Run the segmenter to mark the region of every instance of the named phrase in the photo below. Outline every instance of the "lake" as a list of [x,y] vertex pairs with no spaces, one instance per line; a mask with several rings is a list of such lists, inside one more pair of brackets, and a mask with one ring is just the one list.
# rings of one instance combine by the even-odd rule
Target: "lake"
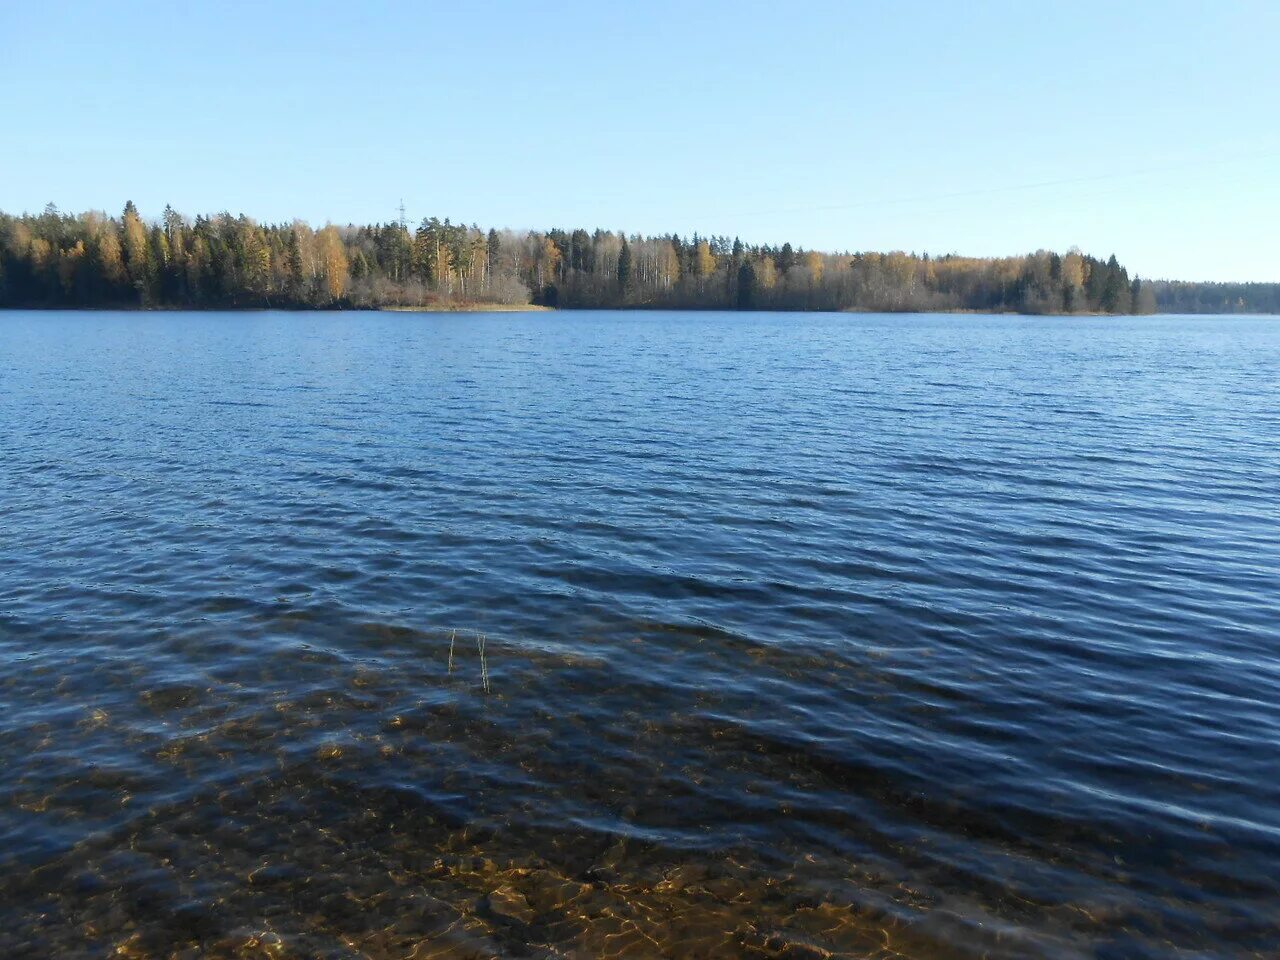
[[1085,318],[596,312],[524,314],[8,312],[0,316],[0,948],[5,957],[743,957],[1060,958],[1251,957],[1280,955],[1280,327],[1276,318]]

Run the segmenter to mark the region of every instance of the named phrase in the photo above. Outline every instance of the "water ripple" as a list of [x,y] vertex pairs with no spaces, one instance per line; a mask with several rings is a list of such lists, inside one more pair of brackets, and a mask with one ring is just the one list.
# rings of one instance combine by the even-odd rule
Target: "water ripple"
[[5,956],[272,957],[1258,957],[1280,954],[1280,514],[1280,323],[1270,319],[750,316],[705,314],[403,315],[11,313],[0,320],[0,950]]

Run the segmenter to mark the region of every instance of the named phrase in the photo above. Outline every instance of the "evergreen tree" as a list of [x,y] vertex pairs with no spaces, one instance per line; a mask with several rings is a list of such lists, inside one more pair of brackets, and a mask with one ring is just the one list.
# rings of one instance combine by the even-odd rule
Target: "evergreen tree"
[[287,256],[288,268],[288,295],[296,303],[303,303],[303,298],[305,281],[304,266],[301,247],[301,239],[297,227],[290,231]]
[[619,291],[625,296],[631,290],[632,270],[632,257],[630,245],[624,236],[619,254],[617,266],[617,278]]
[[1101,310],[1110,313],[1128,313],[1129,286],[1126,272],[1122,270],[1115,255],[1112,254],[1103,269],[1105,273],[1099,303]]
[[739,267],[737,273],[736,306],[738,310],[749,310],[754,308],[755,304],[756,281],[755,272],[749,263],[744,262]]

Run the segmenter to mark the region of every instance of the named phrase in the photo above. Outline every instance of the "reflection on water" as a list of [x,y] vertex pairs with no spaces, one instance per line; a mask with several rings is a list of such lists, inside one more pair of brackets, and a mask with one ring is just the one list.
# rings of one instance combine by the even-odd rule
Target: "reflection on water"
[[1279,523],[1268,491],[1280,488],[1280,326],[1254,321],[657,316],[407,317],[16,315],[0,319],[0,506],[0,955],[19,957],[1262,957],[1280,951]]

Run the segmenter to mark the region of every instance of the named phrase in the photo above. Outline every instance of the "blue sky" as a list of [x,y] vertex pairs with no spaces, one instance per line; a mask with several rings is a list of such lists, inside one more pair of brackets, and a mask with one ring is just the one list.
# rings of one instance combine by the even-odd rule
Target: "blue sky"
[[118,208],[131,197],[148,216],[170,203],[189,214],[227,209],[270,221],[302,217],[317,223],[392,219],[402,196],[411,221],[429,215],[514,228],[600,225],[642,232],[714,233],[821,248],[1006,254],[1074,246],[1120,259],[1142,276],[1280,281],[1280,2],[985,3],[720,2],[560,3],[40,3],[11,0],[0,4],[0,85],[6,143],[0,146],[0,210]]

